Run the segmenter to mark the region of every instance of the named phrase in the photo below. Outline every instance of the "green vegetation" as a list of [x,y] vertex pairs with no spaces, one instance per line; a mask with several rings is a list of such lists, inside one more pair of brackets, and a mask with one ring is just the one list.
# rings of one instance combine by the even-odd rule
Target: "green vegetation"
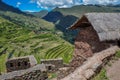
[[[24,28],[24,24],[22,27],[13,23],[14,22],[11,22],[5,19],[0,17],[0,37],[1,35],[0,40],[0,70],[1,72],[5,72],[6,71],[5,67],[5,63],[7,60],[8,59],[15,57],[17,57],[29,55],[34,55],[38,62],[39,63],[40,63],[40,59],[49,58],[55,58],[62,57],[66,63],[70,60],[72,56],[71,56],[73,48],[71,44],[62,39],[57,35],[47,30],[43,30],[45,31],[42,33],[37,34],[33,31],[25,27]],[[58,45],[62,45],[59,47],[62,47],[66,48],[61,51],[62,50],[57,49],[57,52],[56,51],[53,53],[50,54],[49,52],[52,48],[52,50],[57,47],[60,46]],[[66,58],[65,56],[68,54],[71,54]],[[48,54],[51,56],[46,57],[46,54]],[[54,54],[55,52],[56,52],[56,54]]]
[[[67,41],[73,42],[73,36],[75,36],[77,32],[78,31],[72,31],[66,30],[66,28],[71,26],[76,20],[77,19],[82,15],[87,12],[119,12],[120,10],[120,8],[118,7],[114,7],[96,6],[76,6],[68,9],[68,8],[61,9],[57,8],[52,11],[57,11],[61,13],[62,13],[63,17],[54,22],[56,23],[55,24],[51,23],[39,18],[35,17],[31,15],[26,14],[17,9],[0,2],[0,44],[0,72],[4,72],[6,71],[5,67],[5,63],[7,60],[8,59],[15,57],[17,57],[29,55],[34,55],[38,62],[39,63],[40,63],[40,59],[50,59],[62,57],[65,63],[68,63],[72,57],[73,50],[73,46],[68,42]],[[120,57],[120,54],[115,55],[117,56]],[[66,40],[61,39],[60,37],[64,38]]]
[[72,58],[73,48],[71,45],[65,44],[62,44],[58,45],[58,46],[51,49],[46,52],[45,58],[48,59],[56,58],[61,57],[63,58],[64,62],[68,63],[71,58]]
[[55,73],[48,73],[48,80],[51,80],[57,77],[57,74]]
[[104,68],[98,73],[100,74],[98,74],[92,79],[90,80],[108,80],[108,78],[106,76],[106,70]]
[[[12,7],[12,6],[7,5],[1,2],[0,3],[0,39],[0,72],[4,72],[6,71],[5,64],[6,60],[15,57],[17,57],[29,55],[34,55],[38,62],[39,63],[40,63],[40,59],[43,59],[47,57],[45,56],[49,51],[49,50],[53,49],[62,44],[65,49],[61,52],[59,49],[58,52],[54,57],[53,55],[52,57],[53,53],[50,58],[54,58],[61,57],[64,59],[64,62],[68,63],[72,56],[71,57],[72,52],[73,48],[71,44],[60,38],[63,34],[55,28],[55,26],[53,23],[45,21],[45,20],[35,17],[31,15],[26,14],[17,9]],[[70,54],[70,56],[66,58],[67,57],[65,57],[67,53]],[[68,48],[72,49],[70,50],[71,52],[69,53],[67,48]]]
[[120,51],[117,51],[115,55],[116,58],[120,58]]
[[43,31],[41,32],[46,31],[54,31],[55,27],[54,28],[54,24],[51,23],[46,21],[39,18],[34,17],[26,16],[22,14],[15,13],[10,11],[4,12],[5,11],[0,11],[0,16],[2,16],[2,17],[7,19],[14,23],[15,24],[16,24],[22,27],[26,27],[27,29],[34,30],[37,32],[40,32]]

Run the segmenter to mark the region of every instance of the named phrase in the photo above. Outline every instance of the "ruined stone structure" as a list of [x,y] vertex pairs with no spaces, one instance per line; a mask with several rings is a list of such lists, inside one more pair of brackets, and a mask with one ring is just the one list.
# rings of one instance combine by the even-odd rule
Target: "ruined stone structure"
[[119,24],[120,20],[120,14],[118,13],[88,13],[84,15],[83,16],[80,20],[79,20],[72,26],[68,29],[79,29],[79,32],[75,39],[75,46],[74,57],[71,63],[71,66],[76,67],[80,66],[87,58],[93,55],[93,53],[99,52],[108,48],[115,45],[120,45],[119,39],[120,37],[120,22]]
[[[64,66],[63,61],[63,59],[61,58],[57,59],[45,59],[47,60],[43,59],[42,58],[41,63],[49,65],[48,64],[50,64],[54,65],[56,69],[60,68]],[[48,66],[48,68],[52,68],[49,66]]]
[[43,64],[39,64],[37,65],[27,69],[23,70],[14,71],[10,72],[0,75],[0,80],[46,80],[48,77],[46,66]]
[[6,62],[6,66],[7,70],[8,73],[7,73],[0,75],[0,80],[46,80],[48,77],[48,72],[53,72],[64,66],[63,64],[63,60],[62,58],[56,59],[41,60],[41,64],[37,64],[37,62],[34,56],[32,55],[30,56],[28,56],[16,58],[10,59]]
[[32,54],[31,56],[27,56],[23,57],[15,58],[7,60],[6,65],[7,72],[15,71],[18,70],[27,69],[36,65],[37,63],[37,62],[34,56]]

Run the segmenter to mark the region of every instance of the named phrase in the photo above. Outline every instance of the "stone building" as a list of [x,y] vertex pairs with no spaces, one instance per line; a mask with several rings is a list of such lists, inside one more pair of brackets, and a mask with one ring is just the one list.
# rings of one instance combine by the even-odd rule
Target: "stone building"
[[72,66],[74,66],[79,63],[79,65],[87,58],[93,55],[93,53],[99,52],[108,48],[114,45],[119,45],[120,47],[120,40],[119,42],[120,36],[120,13],[87,13],[82,16],[82,18],[77,21],[76,22],[76,23],[72,25],[69,29],[73,29],[71,30],[78,29],[79,31],[79,32],[75,39],[75,46],[74,59],[72,61]]
[[30,56],[20,57],[18,58],[8,59],[6,63],[6,68],[7,72],[9,72],[19,70],[26,69],[34,66],[38,63],[37,62],[34,56],[32,55]]

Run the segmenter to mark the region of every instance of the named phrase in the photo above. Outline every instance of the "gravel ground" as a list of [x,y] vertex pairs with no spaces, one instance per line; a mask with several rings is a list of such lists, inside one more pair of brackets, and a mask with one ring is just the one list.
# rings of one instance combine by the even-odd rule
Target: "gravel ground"
[[114,62],[113,64],[112,62],[112,66],[107,67],[107,70],[106,68],[107,72],[107,76],[109,80],[120,80],[120,58],[119,60]]

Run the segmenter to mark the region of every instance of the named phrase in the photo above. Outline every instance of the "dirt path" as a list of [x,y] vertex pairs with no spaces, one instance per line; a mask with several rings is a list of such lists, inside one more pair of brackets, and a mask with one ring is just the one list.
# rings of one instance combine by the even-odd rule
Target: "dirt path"
[[112,66],[108,67],[107,67],[106,71],[107,69],[107,76],[109,80],[120,80],[120,58],[119,60],[114,62],[113,64],[112,62]]

